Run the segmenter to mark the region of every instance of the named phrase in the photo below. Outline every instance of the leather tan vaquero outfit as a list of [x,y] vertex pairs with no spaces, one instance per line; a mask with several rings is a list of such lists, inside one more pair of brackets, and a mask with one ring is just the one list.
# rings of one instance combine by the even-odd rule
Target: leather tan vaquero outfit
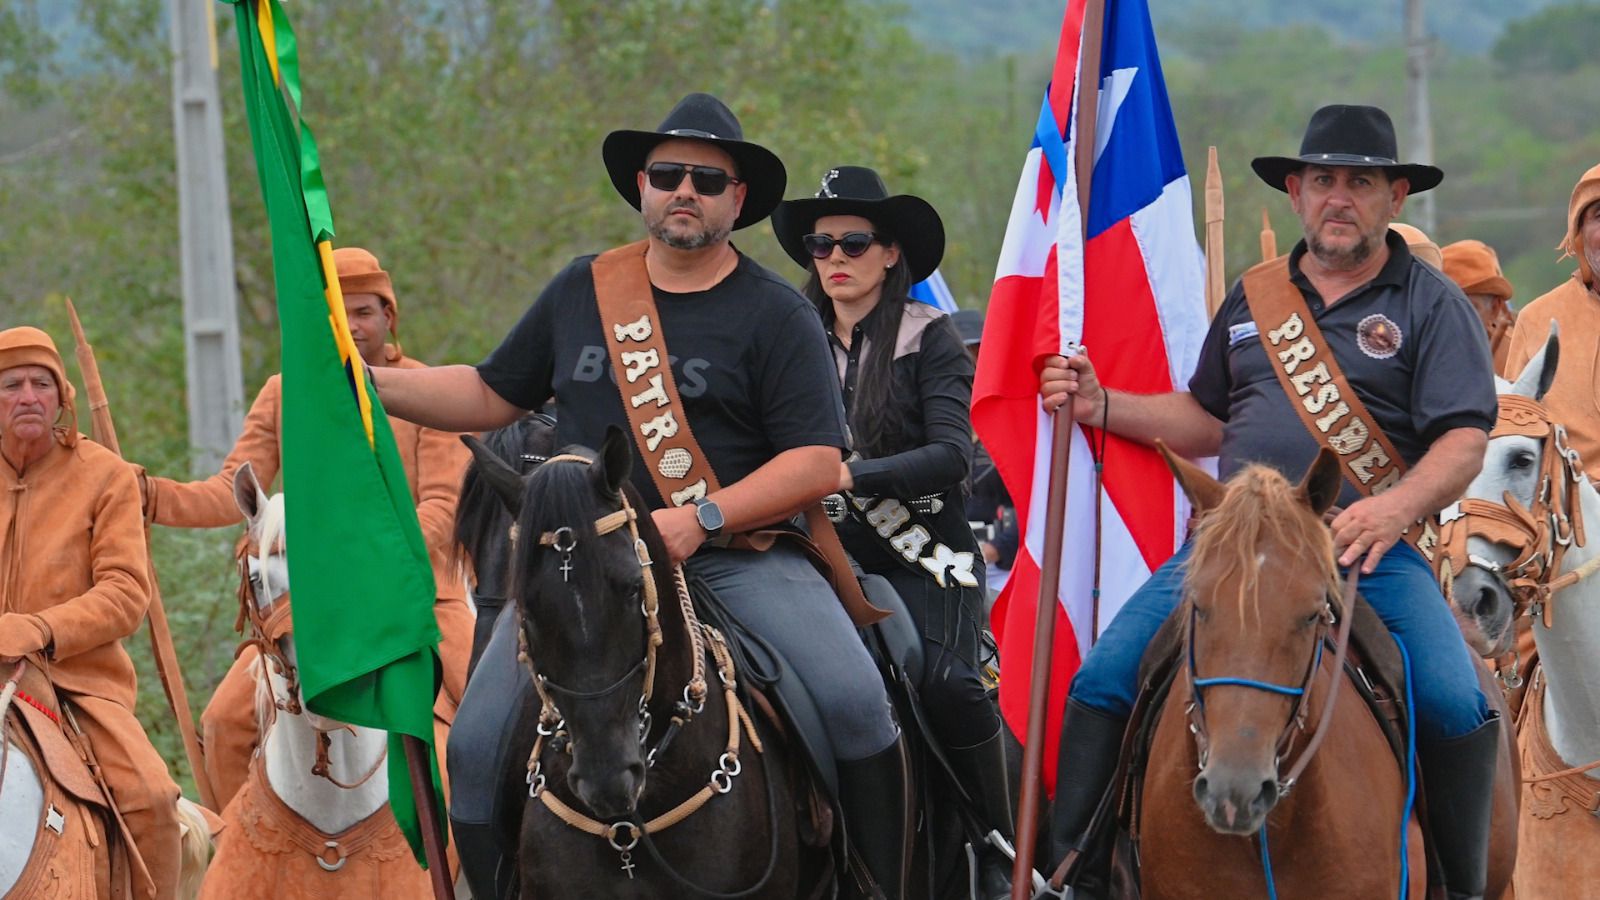
[[1569,205],[1567,232],[1559,248],[1578,260],[1578,271],[1554,289],[1532,301],[1519,312],[1513,328],[1506,365],[1507,377],[1514,378],[1545,345],[1552,321],[1559,323],[1560,357],[1553,385],[1543,399],[1552,420],[1565,425],[1570,445],[1577,450],[1591,480],[1600,475],[1600,372],[1600,293],[1596,293],[1596,276],[1582,247],[1581,221],[1586,208],[1600,200],[1600,165],[1587,171],[1574,189]]
[[[178,787],[135,716],[136,673],[121,640],[138,630],[150,602],[149,568],[137,483],[126,463],[108,449],[81,437],[66,418],[47,454],[18,471],[0,455],[0,658],[34,653],[89,744],[150,878],[135,877],[135,896],[168,899],[176,894],[179,870]],[[22,365],[43,365],[53,371],[66,411],[72,390],[52,341],[36,328],[14,328],[0,333],[0,371]]]
[[[456,434],[428,429],[394,417],[389,418],[433,568],[436,585],[435,611],[442,637],[439,648],[444,688],[435,706],[435,716],[444,727],[453,721],[465,684],[475,617],[466,597],[464,578],[450,559],[458,492],[469,454]],[[216,475],[188,483],[148,476],[146,516],[155,524],[190,528],[223,527],[244,521],[231,488],[234,472],[248,460],[262,485],[272,485],[281,469],[281,376],[274,375],[266,381],[247,415],[241,435]],[[226,806],[247,779],[251,759],[258,743],[253,665],[258,655],[252,647],[241,653],[214,693],[201,718],[206,765],[219,804]],[[339,248],[334,254],[344,292],[377,294],[398,316],[388,278],[371,254],[357,248]],[[396,344],[388,344],[383,365],[402,368],[424,368],[426,364],[403,356]],[[443,772],[443,739],[438,744]]]

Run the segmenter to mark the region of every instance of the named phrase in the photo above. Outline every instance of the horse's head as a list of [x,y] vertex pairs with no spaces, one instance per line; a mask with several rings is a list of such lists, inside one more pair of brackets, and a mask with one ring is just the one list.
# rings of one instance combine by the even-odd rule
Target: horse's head
[[1481,471],[1468,488],[1458,509],[1466,513],[1465,560],[1454,560],[1449,596],[1466,623],[1464,629],[1475,650],[1488,657],[1506,652],[1514,638],[1512,626],[1516,601],[1505,578],[1505,570],[1531,550],[1535,535],[1519,524],[1529,511],[1549,508],[1552,498],[1539,496],[1561,486],[1543,484],[1549,472],[1545,455],[1551,424],[1540,415],[1529,415],[1511,396],[1540,403],[1553,382],[1559,359],[1558,327],[1553,320],[1546,345],[1526,364],[1514,383],[1497,378],[1502,398],[1499,422],[1488,444]]
[[[266,495],[250,463],[246,461],[233,475],[234,500],[246,519],[246,539],[240,556],[241,576],[241,615],[247,624],[248,636],[258,643],[271,691],[271,705],[290,714],[299,714],[305,710],[300,693],[290,611],[289,571],[286,554],[285,506],[283,494]],[[341,727],[312,714],[306,713],[313,727],[326,731]],[[264,701],[263,714],[271,713]]]
[[1342,478],[1336,458],[1324,449],[1298,487],[1290,484],[1276,470],[1251,465],[1224,485],[1198,467],[1162,449],[1200,518],[1184,575],[1187,614],[1187,664],[1200,769],[1192,791],[1210,826],[1221,833],[1248,834],[1258,831],[1283,791],[1279,766],[1294,728],[1303,719],[1324,633],[1332,621],[1338,588],[1331,535],[1320,518],[1338,497]]
[[566,732],[571,744],[570,787],[597,817],[609,818],[630,816],[645,781],[646,759],[642,742],[649,723],[644,711],[652,658],[653,599],[660,587],[645,559],[667,559],[648,514],[628,484],[632,456],[627,436],[613,427],[596,453],[573,447],[524,475],[477,442],[470,443],[478,466],[517,523],[508,593],[516,600],[528,662],[544,701],[543,729]]
[[[482,471],[482,466],[475,460],[468,465],[464,474],[456,512],[455,539],[456,565],[472,578],[474,600],[484,606],[502,606],[508,594],[506,581],[510,572],[511,530],[512,518]],[[519,473],[526,473],[555,454],[557,437],[554,419],[542,413],[529,413],[510,425],[484,435],[481,442],[493,455],[506,462]],[[462,436],[469,444],[474,438]]]

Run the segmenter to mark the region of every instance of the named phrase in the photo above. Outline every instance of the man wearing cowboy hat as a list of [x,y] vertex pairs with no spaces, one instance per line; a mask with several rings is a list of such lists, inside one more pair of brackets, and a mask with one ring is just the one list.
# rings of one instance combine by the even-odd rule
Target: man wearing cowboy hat
[[1569,203],[1566,234],[1557,249],[1577,260],[1577,269],[1567,280],[1521,309],[1511,335],[1505,371],[1517,374],[1545,345],[1553,323],[1559,325],[1561,354],[1554,381],[1543,399],[1553,419],[1565,425],[1571,446],[1578,452],[1591,479],[1600,476],[1600,403],[1596,399],[1600,377],[1600,285],[1595,276],[1600,269],[1600,165],[1587,170],[1574,188]]
[[1507,377],[1511,333],[1517,317],[1509,304],[1514,290],[1504,276],[1494,250],[1482,241],[1467,239],[1447,245],[1442,249],[1443,271],[1462,289],[1483,323],[1489,343],[1496,374]]
[[[455,434],[423,428],[391,416],[391,424],[435,574],[437,596],[435,610],[441,632],[442,692],[435,706],[441,729],[449,724],[464,691],[474,623],[473,612],[466,599],[463,577],[450,562],[456,503],[468,453]],[[155,524],[184,528],[213,528],[238,524],[244,518],[234,499],[233,475],[248,460],[262,483],[270,486],[280,469],[281,375],[269,377],[251,406],[240,436],[216,475],[189,483],[150,475],[138,468],[147,519]],[[218,686],[201,717],[208,774],[219,804],[225,806],[247,779],[250,762],[259,741],[253,670],[259,655],[252,646],[243,650]],[[359,247],[341,247],[333,254],[351,334],[364,361],[371,367],[423,368],[424,364],[403,354],[398,337],[398,307],[390,277],[373,254]]]
[[137,631],[149,604],[148,558],[135,478],[121,458],[77,433],[73,389],[52,339],[40,329],[23,326],[0,331],[0,678],[8,677],[19,658],[41,665],[90,746],[144,867],[134,869],[137,896],[165,900],[177,894],[180,856],[180,836],[176,805],[180,791],[134,714],[137,675],[121,640]]
[[[836,755],[843,763],[877,760],[876,793],[841,797],[850,824],[875,832],[899,827],[877,798],[903,777],[896,755],[884,753],[899,740],[884,686],[833,589],[792,543],[781,540],[764,553],[725,549],[726,537],[782,523],[836,489],[846,440],[840,392],[817,312],[789,284],[733,248],[730,234],[765,219],[782,198],[787,175],[776,155],[744,139],[738,119],[717,98],[690,93],[654,131],[615,131],[604,140],[603,157],[616,191],[642,214],[648,240],[625,249],[630,288],[618,299],[652,306],[642,319],[602,321],[601,306],[614,292],[597,290],[598,264],[625,250],[578,259],[558,274],[496,350],[479,365],[372,373],[386,410],[432,427],[468,431],[501,427],[554,396],[561,442],[598,446],[609,426],[635,434],[633,482],[649,506],[672,560],[706,581],[738,618],[780,650],[818,701]],[[656,441],[682,433],[674,417],[635,428],[628,413],[639,408],[683,413],[721,489],[664,497],[643,454],[669,446]],[[645,349],[624,361],[626,381],[611,363],[612,343],[662,337],[671,354]],[[879,885],[898,887],[900,860],[866,860]],[[514,641],[491,641],[479,666],[497,665],[496,653],[514,653]],[[483,815],[470,808],[458,781],[451,818]],[[661,389],[665,373],[641,374],[668,365],[680,397]],[[688,468],[703,462],[687,451],[676,460]],[[625,404],[617,383],[625,385],[632,404]],[[462,750],[452,762],[465,767]]]
[[[1414,257],[1403,236],[1389,228],[1409,195],[1433,188],[1443,177],[1434,166],[1399,163],[1392,122],[1380,108],[1328,106],[1313,114],[1298,156],[1256,158],[1251,166],[1267,184],[1288,194],[1305,235],[1288,257],[1261,264],[1236,283],[1213,321],[1188,391],[1145,396],[1105,388],[1087,356],[1047,359],[1040,386],[1048,411],[1066,405],[1074,418],[1148,444],[1160,440],[1187,457],[1219,456],[1224,478],[1251,463],[1266,463],[1296,481],[1327,442],[1315,429],[1361,440],[1332,442],[1347,477],[1331,527],[1340,566],[1362,566],[1364,595],[1389,628],[1404,639],[1414,660],[1419,757],[1429,800],[1428,815],[1450,898],[1479,896],[1484,892],[1490,801],[1500,739],[1499,726],[1478,686],[1476,667],[1422,553],[1402,536],[1460,495],[1478,471],[1497,411],[1485,331],[1456,285]],[[1063,730],[1050,858],[1057,861],[1079,840],[1110,777],[1132,702],[1140,654],[1180,599],[1184,548],[1133,595],[1085,659],[1074,681]],[[1356,487],[1379,464],[1389,467],[1382,493]],[[1085,872],[1090,897],[1105,889],[1104,860]],[[1264,315],[1276,304],[1291,317]]]

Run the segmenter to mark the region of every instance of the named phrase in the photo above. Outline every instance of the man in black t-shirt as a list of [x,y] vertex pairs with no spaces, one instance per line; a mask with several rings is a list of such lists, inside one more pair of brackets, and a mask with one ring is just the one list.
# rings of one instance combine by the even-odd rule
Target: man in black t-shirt
[[[641,213],[649,234],[644,262],[680,398],[673,405],[691,429],[722,489],[679,507],[663,502],[635,446],[634,479],[673,558],[709,585],[738,619],[780,650],[818,701],[838,764],[840,795],[851,841],[887,897],[902,897],[907,808],[898,735],[884,685],[833,589],[799,549],[785,541],[762,553],[713,545],[708,539],[778,524],[837,489],[846,429],[839,389],[817,313],[792,287],[731,246],[730,231],[760,222],[782,198],[786,174],[775,154],[743,139],[739,122],[717,98],[693,93],[679,103],[655,132],[618,131],[607,137],[603,154],[615,188]],[[598,446],[609,424],[630,429],[596,303],[592,257],[582,257],[558,274],[497,349],[479,365],[373,373],[387,412],[433,427],[476,432],[500,427],[554,396],[560,441]],[[508,681],[516,677],[514,630],[498,627],[470,684],[451,742],[452,817],[475,896],[500,896],[492,877],[499,860],[468,844],[481,839],[494,780],[471,777],[484,750],[456,737],[471,727],[475,689],[486,672],[503,671]],[[484,684],[488,702],[501,706],[515,686]]]

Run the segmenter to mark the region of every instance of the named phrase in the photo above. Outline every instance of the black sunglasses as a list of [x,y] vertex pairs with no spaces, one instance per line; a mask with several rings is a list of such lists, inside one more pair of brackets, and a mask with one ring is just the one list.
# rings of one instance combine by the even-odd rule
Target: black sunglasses
[[675,191],[681,184],[686,173],[690,176],[694,190],[702,196],[720,196],[729,185],[741,183],[740,179],[731,176],[722,168],[666,162],[655,162],[645,169],[650,185],[658,191]]
[[850,258],[857,258],[864,254],[874,242],[888,245],[891,241],[885,236],[876,232],[850,232],[837,239],[827,234],[815,233],[805,235],[802,239],[803,246],[812,257],[819,260],[827,259],[836,245]]

